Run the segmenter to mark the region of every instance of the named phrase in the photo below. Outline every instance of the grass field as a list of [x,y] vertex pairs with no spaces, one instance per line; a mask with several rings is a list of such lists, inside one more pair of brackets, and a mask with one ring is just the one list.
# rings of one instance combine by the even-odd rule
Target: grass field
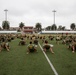
[[[27,49],[27,45],[24,46],[18,46],[18,44],[20,40],[21,39],[14,39],[16,40],[12,40],[10,43],[10,48],[11,46],[10,52],[8,52],[5,50],[3,50],[0,54],[0,75],[55,75],[49,64],[46,59],[42,51],[41,50],[41,49],[38,45],[37,51],[38,49],[38,53],[34,53],[26,54]],[[56,41],[49,41],[50,44],[51,42],[54,46],[53,49],[55,53],[55,54],[50,53],[52,52],[46,52],[46,53],[48,57],[52,63],[54,67],[58,73],[60,75],[76,75],[76,53],[72,53],[71,50],[68,50],[66,45],[60,44],[58,45],[54,42]],[[39,42],[41,45],[42,47],[42,43],[40,39]],[[28,44],[29,40],[27,40],[27,44]]]

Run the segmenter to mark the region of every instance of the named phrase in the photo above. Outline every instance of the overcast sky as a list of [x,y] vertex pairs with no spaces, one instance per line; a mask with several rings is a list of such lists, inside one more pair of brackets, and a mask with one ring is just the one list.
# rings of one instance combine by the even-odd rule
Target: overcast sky
[[3,10],[7,9],[8,10],[7,15],[7,19],[10,23],[11,28],[12,27],[16,26],[14,27],[18,27],[20,22],[22,22],[27,26],[35,26],[37,22],[41,23],[41,24],[43,28],[51,25],[54,23],[54,13],[51,11],[56,10],[55,17],[55,22],[57,26],[61,25],[67,27],[65,28],[69,28],[71,23],[76,23],[76,0],[0,0],[0,26],[2,26],[2,21],[6,20],[5,19],[5,11]]

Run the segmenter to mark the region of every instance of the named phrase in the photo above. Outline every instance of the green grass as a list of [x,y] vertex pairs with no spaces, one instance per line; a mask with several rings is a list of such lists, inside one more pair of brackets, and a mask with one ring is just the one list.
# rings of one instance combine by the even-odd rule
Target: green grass
[[[8,52],[5,50],[3,50],[0,54],[0,75],[54,75],[54,74],[44,55],[41,50],[39,46],[38,45],[37,51],[38,49],[38,53],[34,53],[26,54],[27,50],[27,45],[24,46],[18,46],[19,41],[21,40],[17,39],[14,39],[16,40],[12,40],[10,43],[10,52]],[[52,41],[49,40],[49,44],[50,43],[54,45],[53,50],[56,53],[54,54],[50,53],[52,52],[46,52],[47,55],[50,60],[55,68],[59,75],[76,75],[76,53],[72,53],[70,49],[69,51],[67,48],[67,45],[59,44],[58,46],[55,41],[56,40]],[[42,46],[42,42],[40,39],[39,41]],[[27,40],[27,44],[28,44],[29,40]]]
[[38,46],[38,53],[31,53],[27,55],[26,53],[27,49],[27,45],[25,46],[18,46],[19,39],[16,39],[11,42],[10,43],[10,48],[11,46],[10,52],[8,52],[4,50],[0,53],[0,75],[51,75],[49,74],[53,75],[54,75],[54,74],[45,58],[42,52]]
[[76,75],[76,66],[75,68],[76,64],[76,53],[73,54],[71,51],[72,50],[67,49],[67,45],[64,45],[60,43],[58,46],[55,41],[50,41],[48,42],[54,44],[54,45],[53,49],[55,53],[53,56],[52,54],[48,52],[46,53],[52,63],[57,71],[59,75]]

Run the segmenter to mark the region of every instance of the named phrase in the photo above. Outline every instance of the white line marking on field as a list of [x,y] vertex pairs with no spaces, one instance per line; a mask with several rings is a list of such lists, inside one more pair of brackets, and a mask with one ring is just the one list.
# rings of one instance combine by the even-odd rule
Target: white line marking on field
[[46,54],[43,50],[43,49],[39,43],[38,43],[41,49],[47,60],[54,73],[55,75],[59,75],[58,74],[56,70],[51,62]]

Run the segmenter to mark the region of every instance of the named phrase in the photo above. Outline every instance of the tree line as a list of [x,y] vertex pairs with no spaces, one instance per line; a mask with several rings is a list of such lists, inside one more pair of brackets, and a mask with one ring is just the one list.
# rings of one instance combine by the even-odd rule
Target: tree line
[[[48,26],[44,28],[42,28],[42,24],[40,23],[36,23],[35,28],[38,30],[36,31],[47,30],[65,30],[66,28],[65,26],[59,25],[58,28],[56,24],[55,24]],[[7,30],[11,29],[10,28],[10,24],[9,21],[3,21],[2,24],[2,29]],[[70,25],[70,29],[75,30],[76,28],[76,24],[75,23],[71,23]],[[21,28],[24,26],[26,25],[22,22],[19,23],[19,28],[23,29]],[[1,30],[1,26],[0,28]]]

